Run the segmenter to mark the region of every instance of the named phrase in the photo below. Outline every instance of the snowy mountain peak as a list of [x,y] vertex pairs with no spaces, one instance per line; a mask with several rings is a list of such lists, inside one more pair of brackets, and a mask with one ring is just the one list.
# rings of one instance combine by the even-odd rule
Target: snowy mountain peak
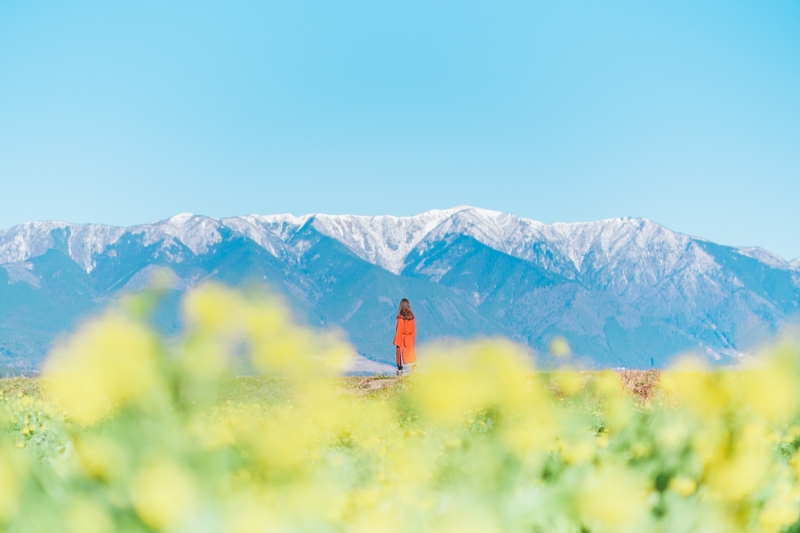
[[104,252],[107,248],[115,243],[127,232],[144,235],[144,245],[150,245],[161,241],[166,248],[178,241],[185,245],[196,254],[205,253],[211,245],[222,240],[217,230],[220,224],[216,219],[185,213],[164,220],[128,228],[96,224],[73,224],[57,221],[49,221],[26,223],[4,230],[0,230],[0,264],[28,261],[33,258],[43,255],[49,250],[59,248],[66,253],[87,272],[91,272],[95,265],[93,256]]
[[552,225],[553,234],[547,235],[558,244],[562,252],[570,258],[579,271],[586,271],[586,260],[592,260],[594,267],[598,263],[612,263],[631,255],[651,255],[654,248],[668,256],[674,256],[681,253],[692,239],[685,235],[674,232],[661,225],[647,219],[639,218],[613,218],[587,223],[556,223]]
[[66,228],[68,224],[56,221],[42,221],[21,224],[5,230],[0,230],[0,264],[26,261],[32,257],[44,254],[48,250],[54,247],[55,243],[52,233],[53,230]]
[[273,255],[277,257],[288,248],[287,242],[313,215],[296,216],[287,214],[279,215],[250,215],[238,217],[225,218],[221,220],[222,224],[234,231],[254,241]]
[[409,217],[378,216],[334,215],[317,214],[312,217],[312,225],[319,232],[340,242],[362,258],[398,275],[402,268],[406,257],[432,230],[457,213],[470,208],[455,208],[444,210],[433,210]]
[[71,235],[70,233],[68,254],[87,272],[91,272],[95,266],[95,262],[94,258],[95,254],[101,254],[105,251],[107,247],[118,241],[121,236],[126,232],[125,228],[104,225],[90,224],[83,224],[79,225],[70,225]]
[[288,214],[280,214],[276,215],[250,215],[243,217],[237,217],[246,221],[255,226],[263,228],[278,237],[284,240],[288,239],[298,229],[303,226],[316,215],[310,214],[299,216]]
[[617,218],[585,223],[558,223],[548,224],[499,212],[475,208],[463,208],[441,224],[425,240],[433,243],[448,234],[462,234],[467,235],[492,248],[527,261],[537,260],[551,263],[547,266],[565,275],[572,269],[579,272],[585,268],[584,262],[591,257],[592,261],[608,264],[624,259],[627,254],[640,254],[645,249],[654,245],[678,255],[686,246],[691,238],[672,231],[647,219],[637,218]]
[[[44,254],[50,249],[65,246],[64,252],[68,253],[84,270],[91,271],[93,267],[92,258],[93,253],[100,253],[109,245],[116,241],[125,230],[117,227],[93,224],[70,224],[58,221],[44,221],[21,224],[6,230],[0,230],[0,264],[26,261]],[[57,242],[57,237],[62,242]]]
[[[102,253],[127,233],[142,235],[145,247],[159,243],[163,250],[181,244],[197,255],[202,255],[222,239],[221,228],[252,240],[275,256],[296,255],[300,244],[292,240],[301,228],[309,225],[319,233],[336,240],[363,259],[396,274],[401,272],[410,253],[417,248],[422,252],[449,235],[466,235],[495,250],[544,267],[569,278],[591,271],[597,276],[644,282],[657,279],[688,265],[712,267],[713,261],[697,243],[702,242],[644,218],[614,218],[593,222],[548,224],[496,211],[468,206],[459,206],[450,209],[432,210],[412,216],[372,216],[313,214],[298,216],[287,214],[232,217],[219,220],[190,213],[182,213],[164,220],[127,228],[51,221],[23,224],[0,232],[0,264],[23,262],[59,247],[89,273],[94,267],[94,256]],[[800,270],[800,258],[790,263],[761,248],[739,248],[737,252],[775,268]]]
[[220,222],[215,219],[189,213],[183,213],[164,220],[133,227],[129,229],[132,234],[144,234],[144,244],[148,246],[160,242],[166,247],[173,245],[177,241],[183,244],[195,254],[206,253],[211,245],[221,241],[221,236],[219,232]]
[[186,222],[195,216],[193,213],[184,212],[173,216],[168,219],[171,222],[178,224],[182,224]]

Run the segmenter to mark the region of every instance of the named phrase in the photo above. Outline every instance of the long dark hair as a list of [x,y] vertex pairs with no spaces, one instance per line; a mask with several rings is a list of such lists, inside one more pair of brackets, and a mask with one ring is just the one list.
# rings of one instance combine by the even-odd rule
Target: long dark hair
[[397,317],[408,320],[414,319],[414,315],[411,310],[409,300],[405,298],[403,298],[400,303],[399,311]]

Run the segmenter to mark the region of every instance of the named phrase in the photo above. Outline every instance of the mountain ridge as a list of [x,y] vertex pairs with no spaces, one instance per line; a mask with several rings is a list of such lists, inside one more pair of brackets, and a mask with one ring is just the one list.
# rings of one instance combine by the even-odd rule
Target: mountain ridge
[[[800,303],[800,259],[789,262],[762,248],[726,246],[673,231],[645,218],[615,218],[592,222],[547,224],[506,213],[464,206],[405,217],[310,214],[306,215],[250,215],[217,219],[185,212],[153,223],[124,227],[44,221],[18,225],[0,232],[0,352],[8,356],[6,364],[38,364],[44,346],[121,293],[143,287],[155,269],[167,269],[176,295],[209,278],[236,285],[253,279],[270,284],[308,323],[345,328],[361,354],[379,361],[390,361],[385,338],[391,334],[393,309],[400,297],[413,294],[423,341],[445,336],[503,335],[516,338],[542,353],[553,336],[566,336],[577,352],[600,366],[643,366],[664,364],[672,352],[697,350],[720,362],[733,361],[745,351],[795,321]],[[15,336],[12,326],[23,320],[17,309],[39,328],[35,342]],[[176,328],[180,321],[176,308],[160,314],[165,329]],[[48,329],[39,316],[52,316],[53,328]],[[659,335],[665,339],[662,346],[654,346]],[[23,346],[37,346],[35,354]]]
[[[545,223],[501,212],[468,206],[460,206],[450,209],[428,211],[415,215],[401,217],[388,215],[333,215],[318,213],[297,216],[289,214],[261,215],[215,218],[189,213],[181,213],[170,218],[126,227],[91,223],[71,223],[60,221],[39,221],[24,223],[0,230],[0,264],[23,261],[41,254],[50,247],[37,238],[32,252],[26,245],[35,229],[46,234],[55,229],[70,229],[70,255],[88,271],[92,268],[86,253],[100,253],[126,233],[144,233],[147,245],[167,237],[176,238],[196,253],[204,253],[210,245],[219,241],[218,225],[229,227],[251,238],[277,256],[278,251],[270,248],[263,236],[264,230],[279,240],[285,240],[289,229],[298,229],[309,221],[325,234],[340,241],[364,259],[394,273],[402,271],[402,261],[415,246],[431,235],[440,236],[449,232],[459,232],[459,227],[451,221],[454,216],[465,213],[482,217],[476,225],[475,216],[460,228],[484,243],[497,250],[527,260],[531,259],[519,242],[539,238],[559,243],[578,270],[594,239],[607,237],[602,231],[638,223],[638,229],[654,228],[687,241],[704,239],[673,231],[647,218],[618,217],[589,222],[567,222]],[[800,257],[790,261],[758,246],[731,247],[743,254],[775,267],[791,270],[800,269]],[[365,226],[394,221],[403,230],[419,221],[423,235],[410,238],[400,246],[396,234],[393,241],[383,247],[386,235]],[[72,253],[73,242],[77,243],[91,235],[90,248]],[[494,222],[500,218],[506,218],[506,227],[487,228],[486,222]],[[508,225],[529,230],[508,233]],[[360,230],[361,243],[353,237],[353,230]],[[253,228],[245,229],[241,222],[249,223]],[[610,240],[602,242],[611,251]],[[580,240],[569,240],[570,234]],[[218,228],[210,228],[215,222]],[[493,235],[486,229],[494,229]]]

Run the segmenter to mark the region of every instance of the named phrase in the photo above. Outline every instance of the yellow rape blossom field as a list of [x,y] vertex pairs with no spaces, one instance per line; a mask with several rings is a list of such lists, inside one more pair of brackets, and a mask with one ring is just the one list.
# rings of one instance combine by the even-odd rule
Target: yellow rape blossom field
[[[214,284],[192,292],[183,302],[184,332],[177,338],[161,339],[147,323],[155,295],[134,295],[86,325],[51,353],[41,379],[4,380],[0,400],[0,530],[11,532],[378,532],[697,532],[708,533],[800,531],[800,349],[789,343],[766,350],[759,363],[742,369],[710,370],[688,360],[657,376],[655,388],[642,394],[641,383],[631,386],[622,372],[535,371],[525,350],[502,339],[421,349],[421,373],[400,379],[339,378],[352,350],[340,336],[299,327],[276,300],[250,297]],[[243,368],[258,372],[257,376],[236,378]]]

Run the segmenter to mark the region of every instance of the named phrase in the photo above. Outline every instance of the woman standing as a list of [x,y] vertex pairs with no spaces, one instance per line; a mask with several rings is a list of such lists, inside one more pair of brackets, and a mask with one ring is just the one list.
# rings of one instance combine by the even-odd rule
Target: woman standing
[[402,376],[404,365],[410,365],[413,373],[416,363],[416,355],[415,351],[416,337],[416,328],[414,316],[409,303],[408,299],[403,298],[400,303],[399,311],[397,316],[396,333],[393,343],[396,347],[397,376]]

